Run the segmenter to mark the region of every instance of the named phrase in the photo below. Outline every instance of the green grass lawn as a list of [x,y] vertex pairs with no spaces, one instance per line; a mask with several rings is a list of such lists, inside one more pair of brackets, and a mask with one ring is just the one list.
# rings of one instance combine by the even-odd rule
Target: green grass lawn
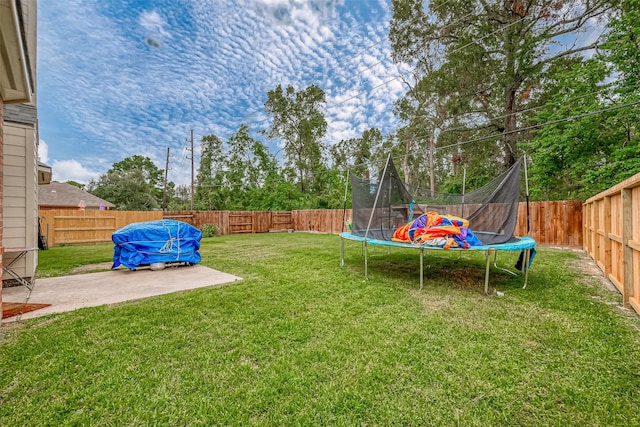
[[[3,326],[0,350],[0,425],[190,425],[457,425],[466,426],[525,425],[589,426],[640,425],[640,318],[619,308],[621,298],[582,271],[580,254],[576,251],[539,248],[527,288],[522,290],[522,278],[493,270],[490,284],[505,296],[483,294],[484,261],[483,254],[426,252],[425,287],[419,292],[419,251],[370,247],[369,280],[365,282],[360,244],[346,241],[345,269],[339,269],[339,236],[287,233],[217,237],[202,240],[203,265],[243,277],[243,281],[220,287],[198,289],[124,304],[79,310]],[[40,253],[39,277],[63,274],[76,265],[109,261],[113,253],[110,245],[53,248]],[[518,255],[501,252],[497,264],[511,268]]]

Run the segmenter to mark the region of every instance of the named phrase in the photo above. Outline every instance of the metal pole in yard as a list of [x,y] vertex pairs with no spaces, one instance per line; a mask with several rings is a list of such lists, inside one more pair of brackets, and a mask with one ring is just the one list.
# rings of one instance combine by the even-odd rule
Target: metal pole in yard
[[169,165],[170,149],[168,146],[167,151],[166,161],[165,172],[164,183],[163,196],[163,200],[162,205],[163,211],[166,210],[167,204],[166,205],[167,193],[167,185],[168,175]]
[[527,229],[527,235],[531,234],[530,233],[530,221],[529,200],[529,189],[528,180],[527,161],[527,157],[525,152],[524,157],[524,166],[526,197],[526,207]]
[[193,210],[194,208],[194,156],[195,158],[194,151],[194,133],[192,128],[190,133],[191,155],[191,192],[190,209]]

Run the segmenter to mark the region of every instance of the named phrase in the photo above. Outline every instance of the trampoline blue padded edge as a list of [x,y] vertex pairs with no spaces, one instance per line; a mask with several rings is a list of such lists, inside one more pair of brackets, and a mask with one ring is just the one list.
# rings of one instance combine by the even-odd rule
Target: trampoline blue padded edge
[[[344,263],[344,239],[356,241],[363,243],[377,245],[393,247],[399,247],[415,249],[420,249],[420,289],[423,289],[423,281],[424,271],[423,264],[424,250],[471,251],[484,251],[486,255],[486,266],[484,290],[488,295],[488,288],[490,264],[490,256],[492,252],[496,252],[501,250],[508,251],[522,251],[524,255],[524,265],[529,266],[525,269],[524,289],[527,285],[530,262],[532,259],[532,251],[536,246],[536,241],[528,236],[519,237],[517,242],[512,242],[490,245],[472,246],[467,249],[459,248],[454,248],[446,249],[439,247],[374,239],[354,235],[349,232],[340,232],[341,242],[341,253],[340,266],[343,267]],[[367,255],[366,245],[364,245],[365,265],[365,278],[368,278]]]
[[517,251],[535,248],[536,244],[535,240],[528,236],[520,237],[518,242],[505,243],[501,244],[490,245],[472,246],[467,249],[457,248],[444,249],[444,248],[425,245],[421,245],[415,244],[373,239],[354,235],[348,232],[340,232],[340,237],[355,241],[364,242],[371,244],[387,246],[411,248],[420,248],[432,250],[465,251],[479,251],[494,250]]

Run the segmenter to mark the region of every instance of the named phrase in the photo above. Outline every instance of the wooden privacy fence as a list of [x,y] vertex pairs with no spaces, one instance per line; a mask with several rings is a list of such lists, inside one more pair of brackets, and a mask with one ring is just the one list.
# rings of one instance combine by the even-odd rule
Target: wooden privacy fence
[[40,210],[39,215],[41,231],[49,246],[89,243],[110,242],[112,233],[117,230],[131,223],[162,219],[164,213],[153,211],[101,211],[52,209],[54,210]]
[[[331,233],[337,234],[343,231],[343,210],[301,210],[277,212],[265,211],[160,211],[142,212],[109,211],[48,210],[40,210],[41,229],[50,246],[79,243],[110,242],[112,232],[130,223],[162,219],[174,219],[186,222],[201,229],[207,224],[215,224],[221,235],[248,233],[260,233],[284,230]],[[576,246],[582,247],[582,201],[560,201],[558,202],[538,202],[530,203],[530,236],[542,245]],[[526,203],[520,203],[516,235],[527,235]],[[347,210],[346,217],[351,218],[351,210]]]
[[623,302],[626,307],[631,307],[640,314],[640,172],[627,180],[587,200],[584,205],[584,248],[608,278],[623,295]]
[[[579,247],[583,247],[583,216],[582,201],[556,201],[534,202],[529,203],[530,229],[529,235],[540,245],[549,245]],[[515,231],[516,235],[522,236],[527,234],[527,226],[526,203],[519,203],[518,223]]]
[[292,218],[292,212],[287,211],[283,212],[261,211],[168,211],[164,213],[164,218],[180,220],[189,223],[197,228],[201,229],[207,224],[214,224],[218,227],[218,232],[222,235],[246,233],[262,233],[277,230],[285,230],[294,229]]

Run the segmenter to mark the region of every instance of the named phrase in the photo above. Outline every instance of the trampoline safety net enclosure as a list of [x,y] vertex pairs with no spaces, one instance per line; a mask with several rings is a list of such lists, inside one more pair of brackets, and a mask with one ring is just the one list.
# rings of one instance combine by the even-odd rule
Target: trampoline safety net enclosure
[[513,235],[517,222],[519,195],[521,159],[515,163],[511,168],[482,187],[466,194],[454,194],[442,193],[410,186],[403,183],[390,157],[377,179],[362,179],[350,173],[352,185],[352,235],[370,239],[391,241],[395,230],[417,217],[428,212],[435,212],[441,215],[447,214],[467,219],[470,228],[485,246],[516,241]]
[[519,160],[505,172],[480,188],[465,194],[448,194],[406,185],[401,179],[389,155],[383,170],[375,179],[361,179],[351,172],[350,177],[352,185],[352,208],[351,231],[341,233],[341,267],[344,263],[344,239],[362,242],[365,266],[365,279],[367,275],[367,244],[416,248],[420,249],[420,290],[423,286],[423,258],[425,249],[438,250],[473,250],[482,251],[486,254],[485,293],[488,293],[490,256],[500,250],[521,252],[516,268],[525,273],[524,284],[526,288],[529,269],[535,253],[536,242],[528,236],[519,238],[513,235],[517,224],[520,187],[520,169],[523,161]]

